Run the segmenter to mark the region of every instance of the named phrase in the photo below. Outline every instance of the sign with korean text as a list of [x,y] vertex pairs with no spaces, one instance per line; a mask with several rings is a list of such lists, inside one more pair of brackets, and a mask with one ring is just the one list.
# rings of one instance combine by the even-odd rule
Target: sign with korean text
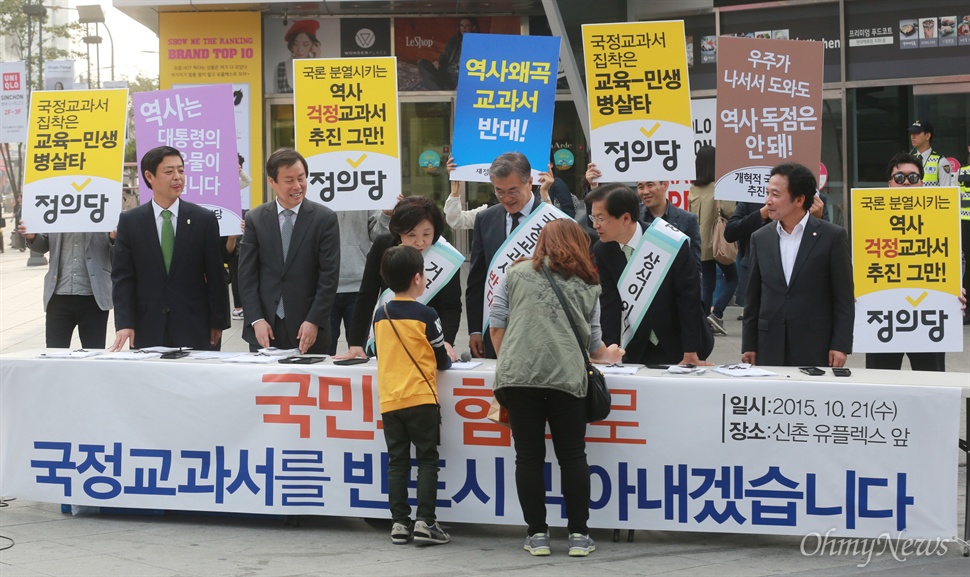
[[451,180],[489,182],[488,170],[495,157],[510,151],[519,151],[529,159],[534,180],[547,169],[554,116],[557,68],[561,41],[558,37],[466,33],[463,39],[456,100],[453,155],[458,167],[450,175]]
[[764,201],[770,171],[777,164],[796,162],[810,168],[818,179],[821,150],[821,114],[823,71],[823,46],[822,42],[726,37],[719,37],[717,119],[717,142],[715,195],[716,199],[758,203]]
[[[375,366],[339,367],[326,363],[293,368],[275,363],[257,366],[209,361],[111,361],[95,358],[50,360],[4,356],[0,368],[0,492],[34,501],[94,506],[203,511],[389,518],[385,448]],[[853,374],[852,383],[801,379],[796,371],[791,378],[729,379],[715,377],[606,375],[614,405],[609,419],[588,425],[585,436],[591,478],[590,526],[704,532],[929,539],[953,537],[957,529],[957,452],[941,440],[959,437],[960,387],[874,384]],[[491,370],[441,371],[437,377],[442,423],[437,500],[439,521],[522,525],[514,478],[515,456],[510,430],[486,420],[495,375]],[[549,503],[562,504],[560,475],[552,475],[545,497]],[[564,506],[549,507],[549,525],[566,526]],[[75,418],[78,412],[100,411],[112,418]]]
[[494,291],[506,278],[508,268],[521,258],[529,258],[533,255],[539,234],[547,223],[560,218],[569,218],[566,214],[551,204],[547,203],[541,203],[508,236],[505,241],[496,252],[489,265],[487,278],[485,283],[483,313],[483,332],[488,329],[490,312],[494,296]]
[[110,232],[116,226],[122,203],[122,176],[128,90],[34,91],[31,95],[22,219],[29,233],[60,232]]
[[28,106],[27,97],[27,85],[25,65],[24,61],[0,63],[0,77],[2,77],[2,87],[0,87],[0,142],[7,143],[22,143],[27,141]]
[[[212,210],[218,219],[221,236],[239,235],[242,222],[239,173],[235,135],[235,120],[232,106],[232,86],[228,84],[214,84],[190,88],[134,93],[133,100],[138,163],[149,150],[159,146],[172,146],[182,153],[185,169],[184,187],[181,198]],[[152,199],[152,191],[141,178],[140,197],[142,204]]]
[[683,20],[671,21],[582,25],[590,121],[590,149],[593,161],[603,174],[600,182],[690,180],[695,178],[694,144]]
[[262,70],[263,58],[261,16],[260,12],[162,12],[158,15],[159,29],[159,85],[162,90],[212,84],[232,84],[231,104],[235,119],[235,134],[236,152],[243,158],[245,171],[251,176],[252,185],[244,187],[240,193],[242,206],[255,206],[263,202],[263,144],[262,133],[263,93]]
[[293,61],[295,84],[294,104],[296,149],[307,159],[309,167],[307,198],[338,211],[388,209],[394,206],[401,191],[401,180],[396,63],[393,57],[306,59]]
[[963,350],[962,312],[960,308],[961,276],[959,194],[957,187],[899,187],[901,188],[852,189],[852,242],[856,308],[853,349],[857,352],[947,352]]
[[658,216],[643,233],[639,244],[630,258],[617,283],[618,292],[622,301],[621,322],[621,347],[625,348],[635,335],[660,286],[667,274],[683,243],[688,240],[687,236]]

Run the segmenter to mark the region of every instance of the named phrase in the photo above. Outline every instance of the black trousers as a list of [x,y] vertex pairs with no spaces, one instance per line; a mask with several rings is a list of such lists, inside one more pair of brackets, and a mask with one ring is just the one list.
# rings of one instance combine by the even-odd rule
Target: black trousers
[[108,311],[101,310],[93,295],[81,296],[53,294],[47,305],[46,318],[46,347],[51,348],[70,348],[74,328],[77,327],[82,347],[88,349],[105,349],[108,315]]
[[878,369],[901,370],[902,365],[903,355],[906,354],[909,358],[912,370],[945,372],[945,353],[866,353],[866,369]]
[[590,473],[585,451],[586,417],[586,403],[584,398],[579,398],[558,390],[534,387],[508,386],[495,391],[496,398],[508,412],[516,456],[515,478],[518,497],[529,535],[549,532],[546,520],[546,481],[544,472],[546,452],[545,431],[547,421],[560,471],[560,482],[569,533],[588,534],[590,490]]

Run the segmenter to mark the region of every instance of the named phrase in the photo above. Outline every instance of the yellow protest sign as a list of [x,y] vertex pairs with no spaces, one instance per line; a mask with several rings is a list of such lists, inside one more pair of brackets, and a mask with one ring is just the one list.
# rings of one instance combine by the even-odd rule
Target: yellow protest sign
[[583,34],[590,121],[592,159],[602,173],[601,182],[659,180],[693,180],[695,176],[694,146],[683,20],[583,25]]
[[957,188],[917,187],[857,189],[852,190],[852,242],[854,281],[856,300],[854,350],[858,352],[931,352],[962,351],[962,316],[958,299],[961,283],[959,197]]
[[395,205],[401,186],[396,60],[389,57],[371,58],[309,59],[294,61],[295,92],[294,97],[296,148],[307,160],[309,168],[307,197],[337,210],[367,210],[391,208]]
[[122,176],[127,108],[127,89],[112,90],[56,91],[35,91],[31,95],[22,218],[29,232],[87,232],[110,231],[116,226],[122,203]]

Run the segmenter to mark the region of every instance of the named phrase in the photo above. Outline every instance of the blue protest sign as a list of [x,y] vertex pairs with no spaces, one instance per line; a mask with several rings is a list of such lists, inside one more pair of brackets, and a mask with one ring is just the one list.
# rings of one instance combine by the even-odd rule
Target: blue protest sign
[[451,173],[452,180],[488,182],[488,168],[496,157],[505,152],[517,151],[526,155],[532,166],[533,177],[547,170],[553,122],[560,41],[560,37],[548,37],[466,33],[463,40],[458,82],[453,140],[453,155],[458,168]]

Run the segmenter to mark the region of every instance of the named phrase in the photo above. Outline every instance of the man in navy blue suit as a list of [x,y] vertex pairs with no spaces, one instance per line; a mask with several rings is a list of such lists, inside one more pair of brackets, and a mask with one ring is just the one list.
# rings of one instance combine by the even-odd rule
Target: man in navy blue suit
[[496,358],[489,336],[482,335],[485,287],[489,266],[495,254],[519,223],[540,206],[540,197],[532,192],[531,164],[523,154],[516,152],[501,154],[490,167],[490,179],[499,203],[477,214],[475,221],[470,265],[466,291],[466,313],[471,353],[476,357]]
[[141,162],[141,171],[146,184],[154,193],[151,201],[121,214],[114,247],[112,273],[116,336],[111,350],[118,351],[128,342],[133,349],[155,346],[174,346],[213,350],[219,342],[223,330],[229,326],[229,311],[227,281],[220,246],[218,221],[210,210],[179,199],[185,185],[183,157],[177,149],[162,145],[147,152]]

